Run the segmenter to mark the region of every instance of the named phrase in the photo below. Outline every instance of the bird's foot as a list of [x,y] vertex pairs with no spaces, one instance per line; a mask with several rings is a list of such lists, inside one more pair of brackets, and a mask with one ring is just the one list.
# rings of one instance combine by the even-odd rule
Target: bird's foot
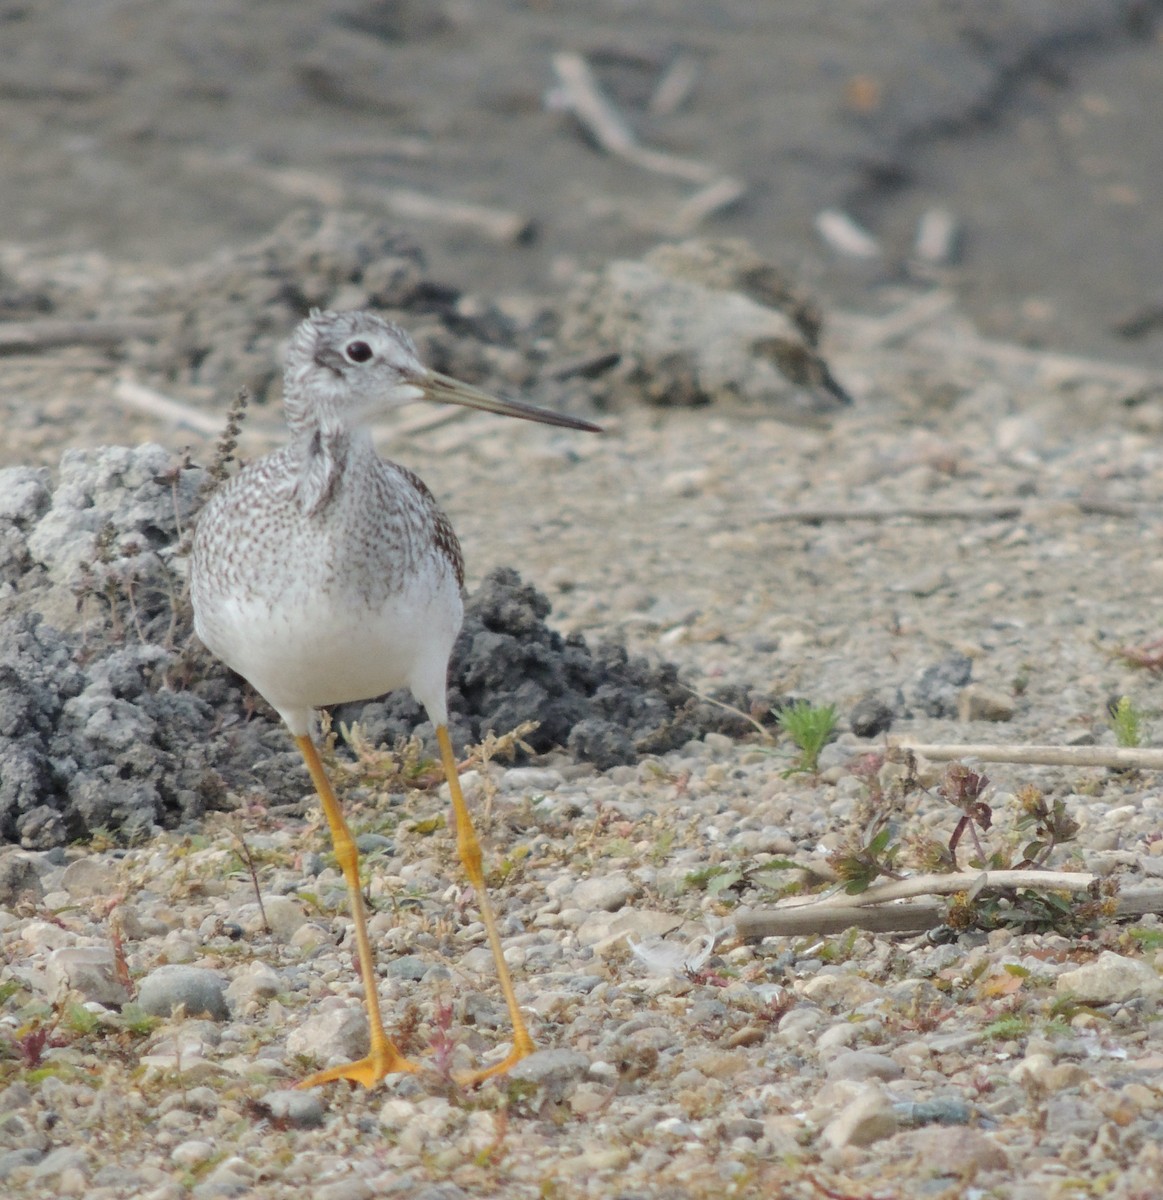
[[403,1057],[394,1047],[389,1046],[379,1051],[374,1051],[363,1059],[315,1073],[300,1081],[296,1086],[302,1090],[338,1080],[346,1080],[359,1084],[368,1089],[372,1088],[388,1075],[396,1073],[415,1073],[421,1070],[420,1066]]
[[502,1061],[490,1067],[457,1075],[454,1081],[462,1088],[472,1088],[493,1077],[505,1074],[512,1069],[515,1065],[533,1052],[534,1044],[531,1038],[526,1034],[515,1038],[512,1050]]

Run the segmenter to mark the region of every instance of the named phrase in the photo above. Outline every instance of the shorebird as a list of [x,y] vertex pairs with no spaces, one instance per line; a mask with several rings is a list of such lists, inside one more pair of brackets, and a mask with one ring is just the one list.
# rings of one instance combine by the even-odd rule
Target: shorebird
[[462,620],[463,557],[456,534],[425,484],[408,469],[379,457],[365,422],[370,413],[425,398],[577,430],[600,431],[595,425],[530,405],[499,399],[425,367],[404,330],[367,311],[312,312],[290,339],[285,363],[284,406],[291,439],[285,447],[249,465],[211,496],[197,521],[189,566],[196,632],[207,647],[255,688],[281,716],[301,752],[324,812],[349,894],[370,1031],[370,1054],[362,1060],[312,1074],[298,1085],[304,1088],[343,1078],[370,1087],[389,1074],[421,1069],[402,1054],[384,1030],[360,884],[358,851],[311,736],[315,709],[408,687],[432,721],[453,805],[458,851],[477,898],[512,1025],[512,1049],[504,1060],[467,1078],[472,1083],[507,1071],[533,1049],[509,974],[482,870],[482,853],[462,792],[448,729],[446,682],[450,654]]

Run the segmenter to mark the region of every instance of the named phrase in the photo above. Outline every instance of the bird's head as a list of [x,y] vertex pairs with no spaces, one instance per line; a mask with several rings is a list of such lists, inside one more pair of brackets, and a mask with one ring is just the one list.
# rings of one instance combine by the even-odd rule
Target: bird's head
[[596,425],[520,402],[499,399],[466,384],[425,367],[419,360],[414,343],[402,328],[368,311],[336,312],[313,310],[292,336],[285,361],[284,400],[288,422],[293,430],[352,427],[363,422],[372,411],[394,408],[423,398],[568,428],[599,431]]

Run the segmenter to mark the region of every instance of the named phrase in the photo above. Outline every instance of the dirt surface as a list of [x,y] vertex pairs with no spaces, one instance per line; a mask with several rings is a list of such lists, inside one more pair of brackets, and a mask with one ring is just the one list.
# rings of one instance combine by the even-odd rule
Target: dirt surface
[[[527,236],[484,235],[478,223],[428,220],[411,208],[403,220],[441,279],[476,292],[560,290],[578,267],[640,252],[670,233],[696,185],[603,156],[551,102],[555,52],[586,53],[608,95],[644,144],[709,165],[746,185],[742,201],[687,232],[738,235],[838,303],[865,303],[905,273],[919,216],[933,205],[950,211],[961,228],[962,258],[943,272],[987,331],[1042,344],[1160,361],[1158,217],[1151,202],[1161,167],[1150,131],[1163,110],[1154,22],[1159,6],[1149,0],[1078,0],[1066,6],[1019,0],[954,6],[935,1],[822,6],[810,0],[758,6],[747,1],[565,4],[287,0],[276,7],[224,0],[123,0],[98,4],[12,1],[1,6],[0,116],[10,146],[0,176],[5,239],[180,265],[253,240],[305,200],[388,214],[400,189],[511,212],[535,227]],[[829,206],[846,209],[884,241],[883,259],[857,264],[819,244],[812,221]],[[689,90],[660,87],[676,64],[694,69]]]
[[[1151,745],[1163,719],[1156,677],[1127,650],[1157,637],[1163,393],[1147,318],[1130,364],[1099,317],[1136,275],[1096,249],[1102,280],[1076,289],[1060,251],[1036,281],[1017,269],[1035,228],[1083,227],[1086,209],[1041,209],[995,242],[1005,273],[969,238],[965,263],[921,282],[900,271],[916,209],[945,195],[901,188],[888,162],[966,182],[947,203],[960,214],[989,209],[985,163],[1003,195],[1019,154],[1004,151],[1008,114],[1063,106],[1054,137],[1100,139],[1151,45],[1150,7],[1095,2],[1058,10],[1034,4],[863,6],[823,19],[818,5],[692,7],[680,36],[651,9],[448,6],[7,5],[0,93],[25,150],[0,177],[14,239],[0,249],[0,295],[7,318],[112,321],[105,339],[23,343],[0,356],[0,741],[4,847],[0,866],[0,1185],[21,1196],[347,1198],[905,1196],[1144,1200],[1163,1191],[1159,917],[1113,919],[1111,906],[1163,876],[1156,772],[978,762],[990,815],[958,844],[956,790],[941,764],[894,762],[887,740],[1112,748],[1111,705],[1128,698]],[[242,383],[254,391],[239,450],[250,457],[279,443],[279,346],[309,305],[373,306],[404,323],[433,367],[604,422],[601,438],[472,415],[408,410],[376,432],[444,504],[466,550],[471,601],[455,708],[464,739],[542,708],[561,747],[515,767],[475,753],[466,776],[511,968],[540,1052],[512,1076],[469,1091],[454,1076],[499,1054],[508,1029],[483,935],[431,773],[360,742],[327,755],[362,849],[386,1019],[426,1070],[364,1091],[290,1092],[305,1070],[363,1052],[366,1038],[342,885],[290,740],[240,683],[188,645],[181,543],[230,398]],[[1029,812],[1040,796],[1078,828],[1044,853],[1051,868],[1093,875],[1106,907],[1046,908],[1017,892],[957,899],[962,921],[918,936],[820,933],[745,942],[739,916],[804,888],[822,891],[883,832],[899,873],[1040,855]],[[695,232],[720,236],[656,248],[689,188],[598,155],[542,103],[552,52],[584,49],[644,140],[745,178],[748,198]],[[536,217],[537,239],[501,247],[462,227],[398,221],[367,197],[403,184]],[[770,721],[768,698],[798,696],[837,706],[839,732],[814,771],[796,771],[792,745],[697,697],[716,693]],[[810,240],[812,215],[841,202],[884,235],[894,261],[846,268]],[[700,59],[697,90],[674,113],[648,115],[648,97],[679,48]],[[391,740],[420,715],[399,697],[342,715]],[[1034,350],[994,335],[999,328],[1067,349]],[[1110,204],[1147,217],[1130,184]],[[1065,152],[1061,179],[1091,177]]]

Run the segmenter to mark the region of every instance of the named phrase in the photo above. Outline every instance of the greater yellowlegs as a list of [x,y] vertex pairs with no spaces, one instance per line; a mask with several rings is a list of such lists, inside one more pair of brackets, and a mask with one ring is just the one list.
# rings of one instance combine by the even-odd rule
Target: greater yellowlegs
[[534,1048],[520,1012],[483,877],[481,850],[462,793],[447,724],[446,678],[450,654],[462,620],[463,558],[456,534],[424,483],[408,469],[379,458],[365,423],[370,412],[426,398],[573,429],[598,430],[588,423],[523,403],[501,400],[423,366],[405,331],[369,312],[314,312],[294,331],[285,360],[284,399],[290,444],[249,465],[210,498],[197,522],[189,568],[196,631],[208,648],[252,684],[285,721],[305,761],[323,808],[350,897],[372,1041],[366,1059],[313,1074],[301,1087],[345,1078],[370,1087],[391,1072],[418,1070],[389,1039],[384,1031],[359,879],[358,852],[311,736],[314,709],[409,687],[433,723],[454,810],[459,855],[476,894],[513,1028],[512,1050],[500,1063],[471,1077],[474,1081],[506,1071]]

